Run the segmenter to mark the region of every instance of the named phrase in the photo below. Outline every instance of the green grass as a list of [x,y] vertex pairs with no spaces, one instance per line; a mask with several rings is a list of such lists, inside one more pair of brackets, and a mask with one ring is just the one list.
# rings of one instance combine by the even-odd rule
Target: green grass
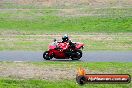
[[[45,8],[43,9],[26,9],[20,10],[22,9],[16,10],[1,10],[0,17],[0,50],[27,50],[42,51],[47,50],[47,47],[54,37],[50,36],[40,36],[40,37],[37,35],[54,34],[60,34],[62,35],[66,33],[74,37],[74,39],[70,38],[74,41],[81,42],[83,42],[85,45],[84,51],[99,50],[119,50],[117,51],[124,50],[132,50],[132,44],[131,40],[132,36],[131,37],[132,30],[132,26],[131,21],[132,23],[131,12],[131,8],[97,8],[99,9],[91,8],[85,8],[79,9],[80,8],[75,8],[70,12],[66,12],[71,10],[69,9],[57,9]],[[84,38],[75,36],[73,34],[87,35]],[[105,37],[98,40],[99,36]],[[34,35],[30,37],[28,35]],[[57,37],[55,38],[60,38],[61,40],[61,37]],[[98,33],[102,33],[103,34],[98,34]],[[14,35],[14,37],[11,36]]]
[[[111,9],[113,8],[99,9],[93,9],[87,8],[89,9],[74,9],[75,11],[75,13],[71,12],[67,12],[62,9],[56,10],[58,9],[40,9],[18,10],[11,11],[9,10],[6,11],[2,10],[0,14],[0,29],[1,33],[3,30],[13,30],[21,32],[29,32],[31,35],[32,33],[37,34],[54,33],[55,30],[57,34],[58,33],[70,33],[68,32],[77,33],[96,32],[116,33],[125,32],[132,32],[132,24],[131,26],[132,19],[130,13],[131,15],[131,8],[119,8]],[[77,14],[81,14],[82,16],[77,16],[79,15]],[[83,14],[87,14],[88,15],[84,16],[83,15]]]
[[[23,62],[19,63],[13,62],[0,62],[1,66],[5,66],[3,67],[6,68],[6,66],[10,68],[19,67],[23,66],[22,65],[30,67],[31,66],[41,68],[45,68],[49,67],[54,69],[59,68],[63,68],[64,70],[69,67],[73,69],[73,68],[76,69],[80,67],[80,66],[84,68],[84,70],[85,68],[87,73],[91,73],[88,71],[95,71],[99,73],[105,72],[104,73],[124,74],[128,74],[132,75],[132,63],[126,62],[94,62],[55,62],[52,61],[48,62]],[[1,76],[0,81],[0,88],[54,88],[52,87],[57,88],[88,88],[86,87],[93,88],[116,88],[130,88],[132,85],[132,83],[126,84],[88,84],[81,86],[77,84],[75,79],[67,80],[69,79],[62,79],[54,81],[52,80],[28,79],[21,79],[6,77],[8,78],[4,77]]]
[[0,79],[0,87],[3,88],[54,88],[52,87],[57,88],[88,88],[86,87],[91,88],[107,88],[105,87],[110,88],[116,88],[114,87],[119,88],[130,88],[132,85],[130,84],[88,84],[81,86],[77,84],[76,84],[75,80],[68,80],[58,81],[54,81],[38,80],[18,80],[4,79]]
[[132,19],[130,17],[126,17],[122,18],[123,17],[112,18],[92,17],[88,17],[72,18],[68,18],[52,16],[47,16],[43,17],[39,18],[41,19],[29,21],[27,20],[15,20],[17,19],[11,20],[7,20],[1,19],[0,22],[0,29],[3,30],[1,29],[7,30],[7,29],[20,31],[35,32],[37,33],[37,31],[42,34],[43,33],[47,33],[51,32],[51,33],[55,31],[59,33],[62,32],[70,32],[77,33],[94,32],[104,32],[108,33],[123,32],[132,32],[132,24],[131,26]]

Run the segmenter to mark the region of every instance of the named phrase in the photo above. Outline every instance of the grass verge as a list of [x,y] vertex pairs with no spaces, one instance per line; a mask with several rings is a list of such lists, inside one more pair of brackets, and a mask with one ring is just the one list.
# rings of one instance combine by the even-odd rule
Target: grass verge
[[[131,42],[132,37],[131,33],[114,33],[110,34],[106,33],[89,33],[87,34],[75,35],[73,34],[69,35],[71,40],[74,42],[81,42],[85,44],[84,51],[88,51],[103,50],[113,50],[118,51],[122,50],[123,51],[132,50],[132,40]],[[55,37],[58,41],[61,41],[61,38],[63,34],[58,34],[60,35],[1,35],[0,38],[0,50],[19,50],[36,51],[44,51],[48,49],[48,45],[52,42]]]
[[[100,73],[108,73],[109,75],[111,73],[113,74],[129,74],[132,75],[132,65],[131,62],[54,62],[54,61],[49,61],[49,62],[0,62],[1,69],[0,69],[1,73],[0,73],[0,86],[1,88],[32,88],[32,87],[35,87],[35,88],[52,88],[52,87],[58,88],[79,88],[82,87],[82,88],[86,88],[89,87],[89,88],[105,88],[105,87],[108,87],[108,88],[114,88],[114,87],[117,87],[117,88],[130,88],[132,86],[132,83],[129,84],[87,84],[88,85],[80,86],[80,85],[76,84],[75,78],[77,68],[80,67],[80,66],[86,69],[87,73],[93,73],[94,74]],[[22,75],[29,74],[33,76],[31,78],[28,78],[28,75],[26,75],[26,78]],[[38,71],[39,74],[40,76],[39,78],[38,77],[35,77],[35,76],[38,76],[37,73],[34,73],[35,71]],[[43,71],[50,72],[50,74],[48,74]],[[60,74],[58,74],[58,69],[60,70]],[[21,70],[24,70],[24,73],[21,73]],[[44,76],[42,76],[41,71],[42,70]],[[44,79],[46,76],[48,77],[48,79]],[[5,72],[9,72],[10,75],[5,75],[8,74],[8,73]],[[14,69],[15,73],[13,73],[13,69]],[[62,75],[62,77],[61,78],[58,77]],[[56,79],[56,75],[59,79]],[[33,69],[32,71],[28,69]],[[47,69],[50,69],[50,70],[47,70]],[[5,74],[2,74],[2,73],[5,73]],[[34,77],[33,74],[35,75]],[[33,74],[31,74],[32,72]],[[67,73],[66,75],[65,73]],[[50,74],[52,74],[52,76]],[[68,78],[68,76],[70,77]],[[66,76],[67,78],[65,78]],[[44,74],[47,74],[47,75]]]
[[131,8],[98,8],[100,9],[90,8],[80,9],[74,8],[76,9],[21,9],[5,10],[1,10],[0,17],[0,31],[2,32],[5,30],[12,30],[17,31],[21,33],[22,32],[32,34],[39,34],[54,33],[54,31],[57,33],[65,32],[69,33],[69,32],[73,33],[77,33],[96,32],[116,33],[125,32],[132,32],[132,28],[131,21],[132,21],[131,14]]
[[[78,9],[80,8],[68,9],[54,9],[46,8],[44,9],[1,9],[0,18],[0,50],[26,50],[43,51],[47,49],[48,45],[52,40],[54,38],[59,38],[62,36],[53,36],[56,34],[61,34],[61,35],[65,33],[71,34],[72,38],[71,38],[73,41],[82,42],[86,45],[85,46],[84,50],[86,51],[97,50],[132,50],[132,38],[131,34],[132,32],[132,28],[131,21],[132,23],[131,12],[131,8],[86,8]],[[48,35],[48,34],[52,34],[53,35]]]
[[20,80],[4,79],[0,79],[0,87],[3,88],[54,88],[52,87],[57,88],[88,88],[86,87],[91,88],[107,88],[105,87],[110,88],[130,88],[132,85],[132,84],[88,84],[81,86],[77,84],[76,84],[75,80],[68,80],[58,81],[54,81],[38,80]]

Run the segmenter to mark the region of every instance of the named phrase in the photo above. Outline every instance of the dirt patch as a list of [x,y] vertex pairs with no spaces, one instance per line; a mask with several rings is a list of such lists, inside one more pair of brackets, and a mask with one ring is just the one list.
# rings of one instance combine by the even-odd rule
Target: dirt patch
[[111,6],[109,5],[114,6],[123,6],[130,5],[132,4],[132,0],[2,0],[1,3],[6,3],[8,2],[17,4],[22,5],[33,5],[37,6],[35,5],[40,6],[48,6],[53,7],[51,6],[62,7],[74,7],[89,6],[96,7],[100,6],[98,7],[107,6]]
[[[26,35],[19,34],[19,32],[12,32],[15,34],[7,33],[12,35],[7,35],[6,33],[2,32],[4,34],[1,34],[0,41],[44,41],[46,40],[51,41],[55,38],[59,41],[61,41],[61,36],[62,38],[63,34],[50,34],[46,35],[48,34],[38,35],[40,34],[36,35],[30,35],[24,34]],[[99,41],[106,40],[104,41],[111,40],[115,40],[119,39],[124,40],[124,39],[126,40],[132,40],[132,39],[131,39],[132,35],[131,33],[121,33],[123,34],[119,33],[112,34],[98,33],[94,33],[92,34],[88,33],[87,35],[83,34],[85,35],[82,35],[78,34],[80,35],[74,34],[68,36],[73,40],[92,40]]]
[[[73,67],[65,66],[67,67],[61,66],[63,67],[47,66],[37,66],[30,64],[26,64],[22,62],[16,62],[12,65],[8,64],[0,64],[0,77],[6,77],[18,79],[37,79],[52,80],[68,79],[74,79],[76,76],[77,69],[76,68],[78,67]],[[96,71],[92,71],[92,72],[89,70],[88,69],[86,70],[90,72],[88,73],[99,73]]]

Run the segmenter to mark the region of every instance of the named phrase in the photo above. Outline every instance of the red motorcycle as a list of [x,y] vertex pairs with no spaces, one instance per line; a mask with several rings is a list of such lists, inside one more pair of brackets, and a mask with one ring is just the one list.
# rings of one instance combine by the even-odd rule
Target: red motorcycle
[[71,58],[73,60],[78,60],[82,57],[82,53],[81,49],[83,49],[84,45],[83,43],[79,43],[67,42],[57,42],[57,45],[49,45],[49,50],[44,52],[43,54],[43,58],[46,60],[51,60],[52,58],[61,59],[67,59]]

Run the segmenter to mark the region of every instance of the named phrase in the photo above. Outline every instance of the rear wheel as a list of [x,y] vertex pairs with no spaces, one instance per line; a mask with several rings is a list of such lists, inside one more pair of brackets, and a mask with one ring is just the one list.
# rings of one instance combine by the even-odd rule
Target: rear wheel
[[46,50],[43,54],[43,58],[46,60],[48,60],[53,59],[51,58],[53,57],[49,56],[49,52],[47,51]]
[[79,60],[82,56],[82,51],[80,50],[78,50],[74,53],[76,54],[72,56],[71,59],[74,60]]

